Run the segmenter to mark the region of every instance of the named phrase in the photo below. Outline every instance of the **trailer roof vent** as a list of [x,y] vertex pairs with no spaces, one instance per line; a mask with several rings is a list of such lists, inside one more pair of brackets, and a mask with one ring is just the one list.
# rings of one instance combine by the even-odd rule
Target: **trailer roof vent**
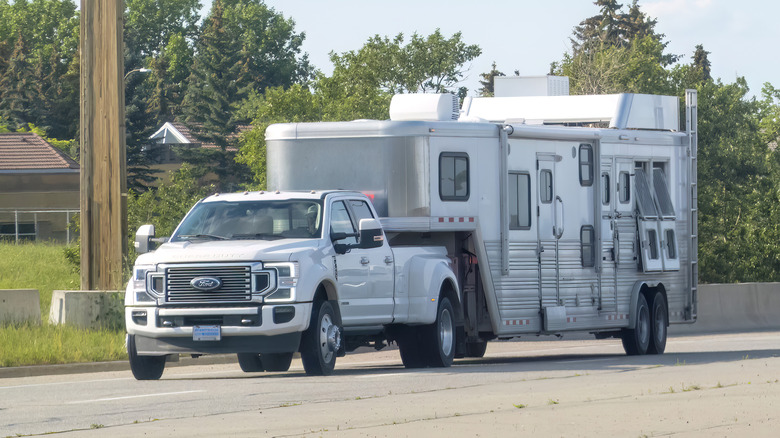
[[457,96],[451,93],[439,94],[415,93],[417,94],[402,94],[394,95],[391,101],[390,108],[390,119],[394,121],[451,121],[459,119],[459,101]]

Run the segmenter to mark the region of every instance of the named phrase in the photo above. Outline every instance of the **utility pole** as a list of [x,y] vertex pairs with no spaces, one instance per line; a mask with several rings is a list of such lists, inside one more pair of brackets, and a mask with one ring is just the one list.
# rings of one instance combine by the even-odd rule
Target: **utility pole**
[[81,0],[80,45],[81,52],[80,75],[81,104],[80,129],[81,155],[81,290],[122,290],[123,258],[127,253],[127,231],[126,208],[127,204],[125,130],[123,25],[124,0]]

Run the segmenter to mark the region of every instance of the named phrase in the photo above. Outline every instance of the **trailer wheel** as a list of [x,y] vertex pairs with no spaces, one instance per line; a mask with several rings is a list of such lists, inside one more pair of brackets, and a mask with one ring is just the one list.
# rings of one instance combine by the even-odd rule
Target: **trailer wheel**
[[667,339],[668,319],[668,315],[666,301],[664,296],[660,291],[655,294],[652,303],[651,313],[652,333],[651,342],[649,343],[648,354],[662,354],[665,349]]
[[449,367],[453,362],[456,344],[454,312],[451,302],[447,297],[442,297],[439,302],[436,321],[432,325],[425,327],[424,340],[425,349],[428,354],[427,364],[432,367]]
[[260,355],[256,353],[238,353],[237,356],[239,365],[242,371],[249,373],[252,372],[261,372],[265,370],[261,361]]
[[487,341],[481,340],[474,342],[466,342],[466,357],[480,358],[485,356],[487,345]]
[[649,308],[646,299],[642,293],[639,293],[636,311],[636,325],[634,329],[623,329],[622,334],[622,344],[627,355],[642,355],[647,354],[651,338],[652,327]]
[[310,326],[303,334],[301,345],[301,357],[306,375],[330,375],[334,370],[337,354],[341,346],[341,328],[337,325],[333,306],[327,301],[314,302]]
[[135,335],[128,335],[127,342],[127,349],[130,366],[133,376],[138,380],[158,380],[162,376],[165,366],[166,356],[138,356],[135,341]]
[[402,328],[396,340],[399,347],[400,354],[403,365],[408,369],[419,368],[423,368],[427,365],[423,353],[423,347],[421,337],[421,331],[426,327],[415,327],[407,326]]
[[292,352],[288,353],[268,353],[260,355],[260,359],[265,370],[271,372],[281,372],[288,371],[290,367],[293,356]]

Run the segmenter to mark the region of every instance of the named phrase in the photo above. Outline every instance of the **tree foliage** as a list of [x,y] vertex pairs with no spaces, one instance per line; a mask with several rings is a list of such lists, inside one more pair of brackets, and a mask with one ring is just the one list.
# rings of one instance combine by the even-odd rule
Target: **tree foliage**
[[264,135],[266,127],[272,123],[290,122],[340,121],[362,119],[387,119],[389,114],[389,104],[393,94],[416,92],[459,92],[456,88],[467,70],[466,64],[482,52],[478,46],[465,44],[459,32],[446,39],[438,29],[432,34],[425,37],[413,33],[410,41],[404,45],[404,37],[401,33],[391,39],[377,35],[370,38],[360,49],[339,54],[331,53],[334,71],[330,77],[320,73],[308,84],[298,84],[288,87],[267,88],[264,94],[255,93],[248,99],[238,115],[252,119],[253,130],[245,135],[237,159],[251,168],[253,176],[252,187],[265,188],[266,182],[265,165],[266,161]]

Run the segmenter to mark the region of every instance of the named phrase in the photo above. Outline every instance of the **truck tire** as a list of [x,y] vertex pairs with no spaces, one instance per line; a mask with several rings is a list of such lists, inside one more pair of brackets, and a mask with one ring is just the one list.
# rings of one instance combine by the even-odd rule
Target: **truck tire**
[[303,334],[300,351],[304,369],[307,375],[330,375],[334,370],[337,354],[341,344],[341,329],[336,322],[335,313],[329,301],[315,301],[309,327]]
[[261,372],[265,370],[259,354],[255,353],[238,353],[237,356],[239,365],[242,371],[249,373],[252,372]]
[[666,302],[664,295],[659,290],[655,295],[652,302],[650,316],[652,328],[651,339],[648,349],[648,354],[662,354],[665,349],[667,339],[668,321],[668,314]]
[[283,372],[289,370],[293,356],[292,352],[288,353],[268,353],[260,355],[260,359],[265,370],[271,372]]
[[130,366],[133,376],[138,380],[158,380],[162,376],[165,366],[166,356],[138,356],[134,335],[128,335],[127,342],[127,349]]
[[646,299],[642,293],[639,293],[636,311],[636,324],[634,329],[622,329],[622,344],[627,355],[643,355],[647,353],[651,340],[652,327],[649,308]]
[[455,314],[450,300],[446,297],[442,297],[439,302],[436,321],[425,328],[423,345],[428,356],[427,361],[428,366],[435,367],[449,367],[453,363],[456,345],[455,326]]
[[487,341],[481,340],[480,341],[470,342],[466,342],[466,350],[465,357],[480,358],[485,356],[487,345]]
[[398,344],[402,362],[407,369],[422,368],[427,366],[422,346],[421,331],[427,327],[414,327],[408,326],[403,328],[396,341]]

